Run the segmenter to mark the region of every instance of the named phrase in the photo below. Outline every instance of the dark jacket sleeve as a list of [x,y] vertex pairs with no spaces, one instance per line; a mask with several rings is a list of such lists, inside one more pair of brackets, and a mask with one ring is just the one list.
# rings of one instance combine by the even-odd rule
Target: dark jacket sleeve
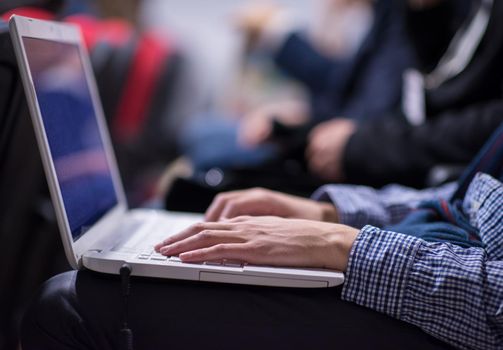
[[456,31],[459,29],[468,16],[473,2],[472,0],[443,0],[437,6],[423,10],[414,10],[407,7],[406,14],[406,24],[407,32],[413,45],[420,67],[424,71],[430,71],[435,67],[441,57],[445,52]]
[[346,147],[344,157],[344,169],[348,182],[368,185],[378,187],[390,183],[399,183],[420,188],[425,185],[425,178],[434,165],[467,165],[484,143],[503,121],[503,101],[498,100],[478,105],[462,110],[444,113],[420,126],[411,126],[401,115],[386,117],[360,125],[357,131],[350,139]]
[[353,64],[351,59],[344,60],[342,59],[330,58],[321,54],[301,33],[291,33],[276,54],[275,60],[277,65],[294,78],[306,85],[310,91],[314,93],[325,90],[329,84],[336,91],[338,85],[341,88],[346,85],[346,82],[349,77],[349,73]]
[[327,57],[322,54],[305,38],[301,34],[295,33],[290,35],[277,52],[275,58],[277,65],[293,77],[305,84],[311,93],[313,120],[325,120],[338,115],[342,115],[357,119],[371,118],[382,113],[394,109],[400,101],[402,83],[401,79],[403,70],[413,65],[414,59],[405,34],[403,19],[403,7],[399,6],[392,0],[380,0],[375,2],[374,8],[375,18],[372,27],[356,53],[350,57],[343,59]]

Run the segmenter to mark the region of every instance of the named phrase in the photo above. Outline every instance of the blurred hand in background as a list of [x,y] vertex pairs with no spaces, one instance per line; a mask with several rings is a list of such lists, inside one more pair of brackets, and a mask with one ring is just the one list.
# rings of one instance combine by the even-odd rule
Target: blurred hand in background
[[337,118],[336,119],[321,123],[314,128],[309,135],[308,146],[306,152],[306,157],[310,170],[315,174],[328,181],[338,182],[343,181],[345,177],[343,167],[343,157],[345,148],[348,141],[352,134],[356,131],[357,125],[352,119]]
[[309,110],[307,104],[301,101],[284,101],[266,104],[253,110],[244,116],[238,132],[238,139],[241,145],[248,148],[256,147],[264,142],[271,136],[273,120],[276,120],[288,126],[294,126],[304,124],[309,118]]

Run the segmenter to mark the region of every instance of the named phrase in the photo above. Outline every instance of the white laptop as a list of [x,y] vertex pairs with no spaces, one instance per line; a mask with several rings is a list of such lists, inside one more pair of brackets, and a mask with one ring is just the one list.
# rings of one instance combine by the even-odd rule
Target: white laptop
[[29,106],[67,258],[73,269],[85,268],[104,273],[117,274],[124,263],[129,263],[133,275],[163,278],[288,287],[328,287],[343,284],[344,278],[343,273],[327,270],[271,267],[225,262],[218,264],[211,262],[198,264],[184,263],[177,257],[167,257],[153,252],[153,246],[167,237],[196,222],[204,220],[202,215],[183,213],[171,213],[159,210],[128,210],[117,166],[88,55],[78,28],[71,25],[13,16],[10,21],[10,29]]

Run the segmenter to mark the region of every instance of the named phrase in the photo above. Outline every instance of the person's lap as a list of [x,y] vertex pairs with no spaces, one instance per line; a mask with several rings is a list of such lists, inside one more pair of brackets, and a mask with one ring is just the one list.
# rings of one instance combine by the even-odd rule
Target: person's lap
[[[340,288],[320,289],[297,289],[244,286],[139,278],[132,278],[129,305],[129,326],[132,330],[135,349],[153,349],[179,346],[189,349],[239,349],[278,348],[298,349],[321,348],[362,349],[446,349],[449,348],[415,327],[353,304],[340,300]],[[121,340],[119,334],[122,324],[123,309],[119,277],[103,275],[87,271],[77,272],[73,271],[57,276],[46,283],[25,318],[23,326],[23,349],[82,349],[86,348],[101,349],[118,348]]]

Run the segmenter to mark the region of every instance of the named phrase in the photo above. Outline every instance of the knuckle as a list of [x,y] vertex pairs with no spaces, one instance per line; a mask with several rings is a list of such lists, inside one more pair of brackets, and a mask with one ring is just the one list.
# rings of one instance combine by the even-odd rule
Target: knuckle
[[228,251],[228,246],[224,244],[219,244],[214,247],[214,251],[219,254],[226,253],[224,252]]
[[245,222],[251,218],[251,216],[247,215],[241,215],[237,217],[236,216],[236,220],[239,224],[237,225],[237,229],[240,230],[247,230],[248,228],[248,224]]
[[197,223],[196,223],[192,225],[192,229],[199,232],[204,230],[205,228],[205,223],[203,222],[199,222]]
[[212,236],[211,231],[207,230],[202,230],[204,231],[201,231],[198,235],[201,240],[208,240],[212,238]]
[[264,231],[256,229],[251,229],[250,232],[251,236],[256,237],[258,238],[257,243],[259,244],[263,244],[262,238],[263,239],[266,235],[266,233]]
[[231,200],[227,202],[225,209],[228,212],[234,211],[239,205],[237,200]]
[[261,187],[257,187],[256,189],[256,193],[261,196],[265,195],[269,193],[269,190],[266,189]]
[[265,243],[265,242],[259,240],[254,242],[253,242],[249,248],[257,254],[262,255],[266,254],[268,249],[266,244]]
[[220,193],[216,195],[214,201],[217,202],[224,202],[228,197],[228,193]]
[[250,193],[258,195],[263,193],[264,192],[266,191],[261,187],[255,187],[251,189],[250,188]]

